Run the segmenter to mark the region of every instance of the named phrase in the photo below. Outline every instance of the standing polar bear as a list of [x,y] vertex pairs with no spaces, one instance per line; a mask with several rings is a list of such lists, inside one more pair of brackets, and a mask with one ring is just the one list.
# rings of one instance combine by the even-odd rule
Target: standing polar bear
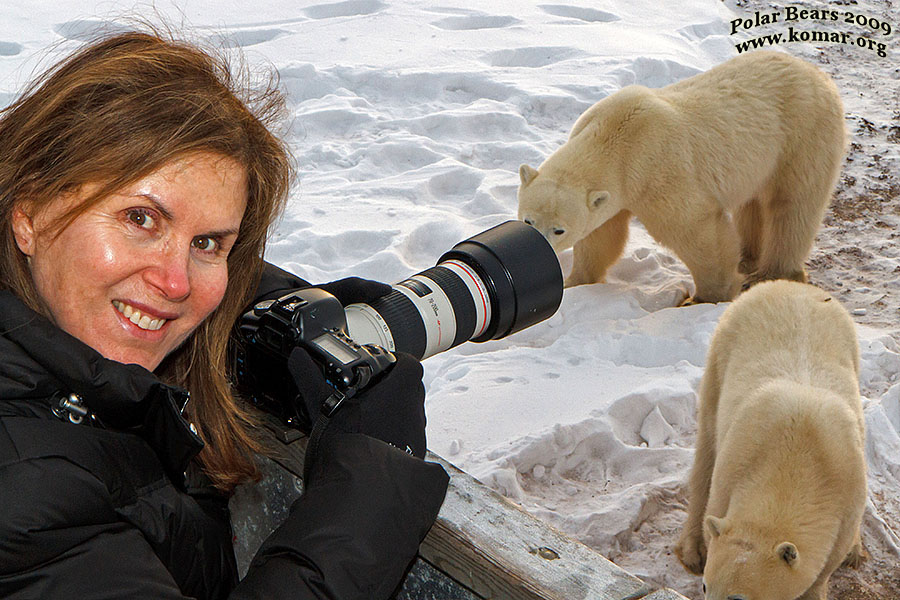
[[542,232],[558,253],[574,246],[574,264],[566,286],[604,281],[608,268],[620,258],[627,240],[630,217],[633,213],[657,242],[672,249],[690,270],[695,284],[694,303],[732,300],[744,283],[781,278],[806,281],[804,264],[838,178],[846,139],[842,102],[833,82],[813,65],[779,52],[757,51],[733,58],[709,71],[657,90],[631,85],[595,104],[576,121],[568,140],[537,169],[524,165],[520,168],[519,217]]
[[825,600],[829,575],[844,562],[856,563],[864,557],[860,536],[860,525],[867,499],[863,417],[858,388],[859,350],[854,326],[847,312],[827,294],[805,283],[773,281],[759,284],[740,296],[723,314],[712,339],[700,392],[695,460],[691,475],[688,517],[675,552],[688,571],[703,575],[707,600]]

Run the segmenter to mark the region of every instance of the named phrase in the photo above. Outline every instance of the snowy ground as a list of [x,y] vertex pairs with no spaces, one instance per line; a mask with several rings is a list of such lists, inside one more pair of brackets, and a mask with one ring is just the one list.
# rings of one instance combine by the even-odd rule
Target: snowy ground
[[[251,64],[277,67],[289,100],[290,119],[285,132],[296,158],[301,176],[288,211],[272,239],[267,258],[315,282],[356,275],[392,282],[428,267],[455,243],[516,215],[517,168],[523,161],[536,166],[562,143],[578,115],[596,101],[632,82],[656,88],[702,71],[737,54],[735,43],[787,30],[788,22],[730,32],[732,20],[785,9],[759,1],[686,0],[675,4],[647,0],[540,3],[506,0],[301,2],[207,3],[157,1],[155,11],[201,38],[242,50]],[[560,529],[585,542],[635,574],[699,599],[699,579],[686,574],[670,552],[685,516],[685,483],[693,453],[696,393],[709,340],[724,304],[674,308],[692,284],[685,268],[635,223],[626,256],[613,270],[608,284],[567,289],[560,311],[549,320],[501,341],[465,345],[425,361],[430,448]],[[872,558],[859,572],[839,572],[832,590],[840,598],[900,598],[900,310],[900,254],[895,243],[900,216],[900,88],[896,34],[885,35],[867,18],[866,25],[836,23],[833,27],[884,42],[886,58],[865,47],[790,43],[781,48],[817,63],[834,77],[845,101],[852,144],[836,198],[809,262],[811,281],[836,295],[859,322],[871,499],[863,536]],[[0,6],[0,103],[8,102],[55,42],[59,53],[75,47],[93,28],[124,16],[149,14],[146,5],[65,1]],[[829,7],[900,27],[900,12],[886,0],[848,1]],[[793,23],[811,29],[825,24]],[[568,269],[570,252],[560,258]]]

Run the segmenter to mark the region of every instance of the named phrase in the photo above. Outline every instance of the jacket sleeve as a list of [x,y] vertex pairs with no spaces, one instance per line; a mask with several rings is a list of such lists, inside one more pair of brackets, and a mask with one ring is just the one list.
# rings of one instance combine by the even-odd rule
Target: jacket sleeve
[[292,506],[288,519],[265,541],[252,562],[248,572],[231,597],[238,599],[303,599],[377,600],[387,598],[394,592],[436,517],[443,501],[449,478],[440,465],[420,460],[377,440],[358,434],[336,434],[323,437],[303,495]]

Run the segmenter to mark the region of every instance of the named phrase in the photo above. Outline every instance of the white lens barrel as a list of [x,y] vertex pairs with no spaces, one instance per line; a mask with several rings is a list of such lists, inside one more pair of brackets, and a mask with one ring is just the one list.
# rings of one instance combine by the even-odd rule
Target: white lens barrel
[[478,342],[501,338],[547,318],[555,312],[562,300],[563,280],[559,263],[551,247],[539,232],[522,222],[508,221],[461,242],[442,256],[437,265],[393,286],[391,292],[367,304],[358,304],[345,307],[349,336],[358,343],[378,345],[388,350],[406,352],[422,359],[470,340]]
[[[414,307],[416,320],[421,322],[424,345],[421,358],[425,358],[444,351],[483,332],[490,321],[491,309],[487,288],[471,267],[458,260],[449,260],[393,286],[392,305],[406,305],[406,313],[410,312],[408,306]],[[378,345],[390,351],[397,351],[397,341],[392,333],[390,324],[379,311],[367,304],[353,304],[345,308],[348,336],[358,343]]]
[[440,265],[455,273],[463,282],[469,291],[475,306],[475,324],[473,332],[467,339],[482,335],[486,329],[491,318],[491,304],[487,288],[481,278],[477,275],[472,267],[459,260],[452,259],[440,263]]

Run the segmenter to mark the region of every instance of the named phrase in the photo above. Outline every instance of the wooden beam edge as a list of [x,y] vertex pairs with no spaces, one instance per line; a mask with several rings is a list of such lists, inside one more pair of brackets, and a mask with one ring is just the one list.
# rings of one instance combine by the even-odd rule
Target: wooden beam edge
[[438,455],[430,453],[425,459],[440,463],[451,476],[449,489],[436,523],[424,541],[420,553],[424,558],[484,598],[504,598],[528,600],[631,600],[644,597],[653,592],[651,587],[585,545],[565,535],[475,479]]

